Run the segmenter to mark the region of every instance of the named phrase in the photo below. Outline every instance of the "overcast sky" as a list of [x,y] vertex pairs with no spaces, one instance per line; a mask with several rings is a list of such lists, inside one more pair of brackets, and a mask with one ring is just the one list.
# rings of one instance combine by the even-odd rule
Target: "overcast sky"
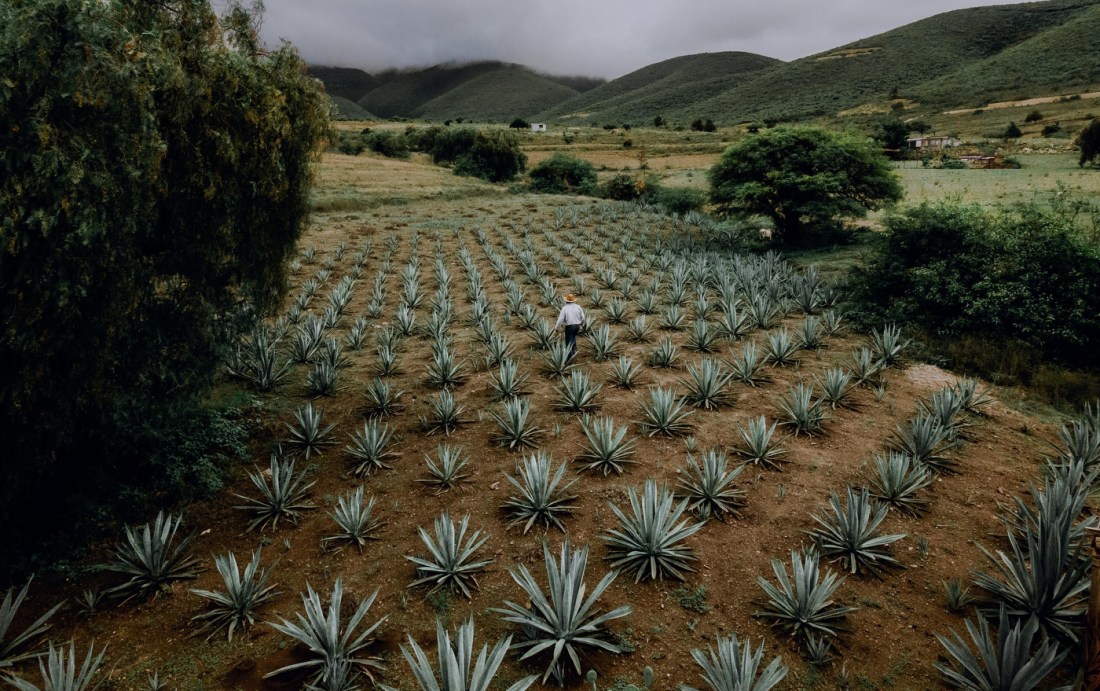
[[493,59],[524,64],[539,71],[562,75],[586,75],[613,78],[655,62],[686,54],[723,51],[747,51],[787,60],[809,55],[945,11],[982,5],[1006,4],[1005,0],[549,0],[538,2],[514,0],[266,0],[262,34],[268,41],[291,40],[310,64],[357,67],[373,72],[389,67],[419,67],[445,62]]

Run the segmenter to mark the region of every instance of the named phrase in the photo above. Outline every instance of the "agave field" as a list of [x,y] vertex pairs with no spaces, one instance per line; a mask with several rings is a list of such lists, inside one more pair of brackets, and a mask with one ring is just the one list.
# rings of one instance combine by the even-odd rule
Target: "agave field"
[[[399,207],[316,225],[301,244],[285,309],[244,341],[226,368],[227,385],[253,396],[255,458],[223,496],[131,526],[101,553],[101,565],[61,589],[13,588],[0,609],[0,674],[19,674],[18,688],[40,688],[42,678],[99,679],[121,689],[291,688],[522,689],[537,685],[601,689],[930,688],[945,680],[969,688],[1023,688],[1067,678],[1080,640],[1091,565],[1083,530],[1095,522],[1085,505],[1100,461],[1100,408],[1057,430],[997,402],[985,386],[907,359],[905,335],[894,324],[855,332],[844,315],[843,292],[814,267],[795,267],[778,254],[734,255],[700,239],[704,218],[667,216],[643,205],[519,197],[447,202],[420,213]],[[574,293],[589,319],[572,361],[553,325],[566,293]],[[1014,686],[987,686],[990,678],[1015,679]]]

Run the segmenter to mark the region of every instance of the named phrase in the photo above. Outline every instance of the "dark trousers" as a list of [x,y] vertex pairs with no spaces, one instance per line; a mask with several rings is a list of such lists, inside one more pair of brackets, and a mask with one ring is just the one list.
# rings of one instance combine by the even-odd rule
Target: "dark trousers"
[[565,343],[569,351],[569,356],[571,360],[574,357],[576,352],[576,338],[581,329],[581,325],[566,325],[564,328]]

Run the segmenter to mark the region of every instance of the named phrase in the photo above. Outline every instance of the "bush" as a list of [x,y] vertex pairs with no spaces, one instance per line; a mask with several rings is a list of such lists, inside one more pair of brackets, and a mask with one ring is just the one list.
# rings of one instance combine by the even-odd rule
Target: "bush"
[[995,212],[956,202],[924,204],[885,218],[885,243],[857,280],[856,291],[867,317],[875,323],[900,321],[914,324],[934,338],[949,341],[973,338],[989,344],[1023,345],[1051,359],[1073,365],[1092,366],[1095,350],[1100,344],[1100,326],[1094,318],[1100,307],[1100,253],[1074,224],[1072,205],[1054,204],[1052,209],[1030,203],[1010,212]]
[[557,152],[531,169],[531,189],[538,192],[566,194],[591,194],[595,192],[597,180],[596,172],[591,163],[564,153]]
[[510,123],[509,127],[512,129],[518,129],[525,130],[530,128],[530,124],[525,120],[521,118],[516,118]]
[[520,150],[519,142],[515,134],[501,131],[482,131],[477,133],[472,144],[468,150],[456,159],[454,169],[456,174],[477,177],[493,182],[502,182],[512,180],[526,169],[527,156]]
[[628,201],[636,199],[644,195],[647,189],[645,180],[628,174],[621,173],[612,177],[601,186],[601,196],[610,199],[621,201]]
[[1043,119],[1043,115],[1038,111],[1036,110],[1029,113],[1025,118],[1024,122],[1028,124],[1040,121]]
[[706,195],[703,191],[694,189],[673,187],[667,188],[661,186],[651,198],[652,202],[661,206],[668,212],[682,215],[692,211],[701,211],[706,201]]
[[1081,132],[1075,142],[1080,150],[1079,166],[1083,166],[1093,162],[1100,157],[1100,120],[1092,120]]
[[1022,132],[1018,126],[1015,122],[1010,122],[1002,135],[1002,137],[1007,139],[1012,138],[1018,138],[1022,136]]
[[368,136],[367,140],[367,144],[371,150],[386,157],[404,159],[409,157],[410,151],[409,141],[406,136],[396,134],[392,132],[377,132]]
[[1047,124],[1042,130],[1041,135],[1046,138],[1049,138],[1062,131],[1062,129],[1059,123]]
[[365,150],[366,145],[362,137],[357,135],[341,132],[334,143],[334,147],[337,152],[344,155],[358,156]]
[[470,128],[449,128],[435,132],[431,142],[430,149],[425,149],[431,155],[433,162],[438,165],[456,163],[459,157],[466,153],[472,148],[477,137],[476,131]]

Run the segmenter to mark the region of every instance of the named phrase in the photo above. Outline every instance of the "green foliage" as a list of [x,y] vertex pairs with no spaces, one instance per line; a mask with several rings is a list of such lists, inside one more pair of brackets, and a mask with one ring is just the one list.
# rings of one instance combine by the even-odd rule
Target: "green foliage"
[[390,158],[397,158],[404,159],[409,157],[410,151],[409,141],[405,136],[392,132],[381,131],[383,132],[374,132],[367,136],[366,143],[368,147],[374,152]]
[[[110,509],[124,485],[134,484],[140,493],[164,471],[149,462],[176,421],[187,417],[207,390],[229,345],[282,299],[285,269],[305,222],[314,156],[327,128],[328,101],[290,46],[261,51],[249,14],[235,5],[220,21],[206,0],[172,0],[162,3],[73,3],[62,0],[36,0],[5,8],[0,43],[5,73],[0,93],[0,207],[5,210],[0,221],[0,369],[0,427],[22,461],[9,467],[0,499],[3,530],[37,540],[87,505]],[[67,498],[63,506],[39,500],[44,489]]]
[[515,134],[497,130],[476,130],[469,128],[432,128],[416,138],[419,147],[431,154],[434,163],[441,165],[452,165],[456,174],[477,177],[493,182],[501,182],[511,180],[526,169],[526,155],[520,150],[519,141]]
[[771,219],[779,236],[790,245],[805,244],[838,226],[843,218],[862,218],[870,211],[902,198],[902,189],[887,160],[859,135],[838,133],[815,127],[780,127],[749,136],[726,150],[710,172],[711,199],[721,211],[764,215]]
[[[402,654],[413,672],[421,691],[487,691],[507,653],[511,642],[511,635],[499,640],[490,651],[487,645],[482,647],[480,654],[474,658],[474,619],[470,618],[460,626],[452,642],[451,635],[445,630],[442,620],[437,618],[437,644],[436,648],[442,683],[437,679],[428,657],[412,636],[408,636],[409,648],[401,646]],[[507,691],[526,691],[538,678],[533,675],[523,679],[508,687]]]
[[[59,603],[40,616],[32,623],[27,624],[23,631],[18,633],[12,628],[20,607],[28,594],[31,580],[26,583],[17,594],[13,587],[9,587],[0,606],[0,669],[6,669],[22,661],[35,657],[36,653],[27,650],[32,642],[41,637],[50,627],[49,620],[61,607]],[[0,673],[0,679],[5,679],[4,675]]]
[[1003,138],[1017,138],[1022,136],[1022,132],[1018,126],[1015,122],[1010,122],[1006,128],[1003,134]]
[[537,192],[564,194],[592,194],[596,187],[596,172],[591,163],[557,151],[549,158],[536,165],[530,172],[531,189]]
[[1100,157],[1100,120],[1094,118],[1079,134],[1075,142],[1080,150],[1079,165],[1082,166],[1096,162]]
[[271,574],[270,568],[260,568],[261,551],[258,547],[252,554],[251,560],[242,572],[239,567],[235,554],[231,551],[222,556],[215,557],[215,565],[225,587],[225,591],[212,591],[192,588],[191,592],[207,600],[209,607],[207,611],[193,617],[193,621],[203,621],[203,629],[211,629],[207,640],[224,627],[227,631],[227,638],[231,641],[234,633],[239,627],[242,632],[256,623],[257,609],[276,595],[275,586],[268,584]]
[[[727,638],[717,636],[717,651],[709,647],[706,652],[700,649],[693,649],[691,653],[693,658],[702,669],[704,679],[712,691],[767,691],[778,685],[786,675],[788,670],[781,657],[775,657],[762,669],[764,646],[763,640],[754,652],[751,645],[747,640],[741,642],[734,633]],[[691,687],[684,686],[685,691],[696,691]]]
[[1001,213],[955,202],[925,203],[886,218],[884,242],[856,283],[856,293],[869,319],[913,324],[931,336],[948,341],[974,337],[991,344],[1020,344],[1063,362],[1089,364],[1100,339],[1100,326],[1093,317],[1100,308],[1100,253],[1075,226],[1071,209],[1056,204],[1053,209],[1031,204]]
[[41,689],[33,684],[17,677],[8,678],[16,691],[89,691],[99,687],[99,683],[92,683],[102,663],[106,650],[105,646],[96,654],[94,647],[90,647],[82,663],[77,667],[75,642],[70,641],[67,655],[63,645],[56,646],[51,642],[45,656],[39,659],[39,670],[44,683]]
[[706,202],[706,194],[699,190],[689,188],[667,187],[662,187],[657,188],[649,197],[653,203],[662,206],[668,213],[684,215],[694,211],[701,211]]
[[529,129],[530,125],[527,121],[521,118],[516,118],[510,123],[509,127],[513,129],[517,129],[524,130]]

